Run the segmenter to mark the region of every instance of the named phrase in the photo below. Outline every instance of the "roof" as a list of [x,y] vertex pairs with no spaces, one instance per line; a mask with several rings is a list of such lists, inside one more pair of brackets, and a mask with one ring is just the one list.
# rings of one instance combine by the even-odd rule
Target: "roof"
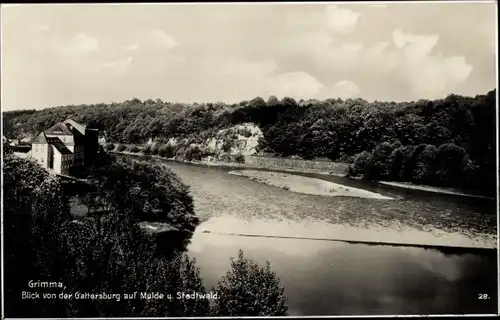
[[18,146],[13,146],[13,151],[19,153],[29,153],[27,152],[31,151],[31,145],[16,145]]
[[[61,153],[67,154],[72,153],[69,149],[66,152],[63,147],[58,145],[61,143],[64,147],[64,144],[56,137],[54,138],[58,140],[50,140],[51,138],[47,137],[47,135],[65,135],[74,136],[74,143],[83,143],[86,129],[86,126],[79,123],[71,119],[68,119],[63,122],[59,122],[43,132],[38,135],[31,143],[38,144],[45,144],[49,143],[54,145]],[[48,138],[51,142],[47,142]]]
[[73,135],[73,134],[70,128],[63,123],[61,122],[59,123],[58,123],[46,130],[45,129],[45,134],[49,134],[66,135]]
[[59,138],[55,137],[46,137],[47,143],[51,144],[52,145],[63,155],[72,154],[72,151],[66,147],[62,141]]
[[41,132],[32,142],[32,144],[48,144],[47,139],[44,132]]
[[86,126],[79,123],[71,119],[68,119],[63,122],[63,123],[68,126],[69,125],[70,127],[75,129],[82,134],[85,135],[85,132]]

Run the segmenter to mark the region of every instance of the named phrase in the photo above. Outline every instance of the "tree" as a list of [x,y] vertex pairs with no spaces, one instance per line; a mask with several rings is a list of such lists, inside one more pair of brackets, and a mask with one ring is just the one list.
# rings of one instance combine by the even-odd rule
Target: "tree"
[[119,146],[118,144],[117,150],[118,152],[122,152],[126,150],[126,146],[122,144],[120,144]]
[[257,97],[253,99],[248,103],[248,107],[253,108],[259,109],[261,108],[265,108],[267,105],[263,98],[259,97]]
[[298,105],[294,98],[289,97],[285,97],[281,100],[281,104],[284,106],[291,107],[297,107]]
[[391,144],[387,142],[385,142],[376,146],[376,147],[370,155],[367,160],[364,173],[364,178],[370,180],[376,180],[388,178],[390,174],[390,167],[387,161],[391,154],[393,150]]
[[436,156],[436,162],[437,170],[436,174],[439,182],[444,185],[456,184],[460,182],[461,177],[464,170],[470,160],[466,152],[463,148],[451,143],[447,143],[449,144],[444,144],[439,147]]
[[412,146],[408,149],[408,153],[405,155],[405,159],[403,169],[403,173],[402,173],[405,181],[414,181],[413,179],[421,153],[425,150],[426,145],[425,144],[421,144],[417,146]]
[[175,147],[170,144],[167,144],[159,147],[158,154],[162,157],[169,158],[173,158],[175,155]]
[[158,145],[156,144],[151,147],[151,152],[149,152],[153,155],[158,155],[159,149]]
[[[178,267],[179,275],[178,279],[180,279],[182,283],[183,293],[192,293],[207,294],[201,278],[199,268],[196,267],[196,259],[190,259],[186,254],[179,257],[180,266]],[[206,316],[211,313],[209,301],[208,299],[185,299],[182,300],[184,308],[183,316],[193,317],[200,316]]]
[[199,146],[195,145],[190,145],[186,150],[184,156],[186,161],[192,161],[194,160],[199,161],[201,160],[203,156],[203,152]]
[[276,96],[272,95],[268,98],[267,104],[267,106],[272,107],[273,107],[277,106],[280,102]]
[[240,153],[239,152],[236,156],[235,154],[235,162],[238,163],[245,163],[245,156]]
[[283,287],[280,284],[278,276],[272,270],[268,261],[265,267],[261,267],[257,264],[244,258],[243,251],[239,250],[238,256],[238,260],[231,259],[231,268],[229,272],[218,281],[213,290],[219,295],[219,299],[215,300],[214,314],[218,316],[286,316],[288,311]]
[[436,156],[438,152],[438,148],[433,145],[426,145],[424,150],[418,155],[415,168],[413,175],[413,180],[417,182],[426,183],[433,183],[435,180],[436,168],[435,163],[436,165]]
[[403,169],[405,159],[405,155],[401,146],[400,147],[394,148],[389,157],[388,161],[391,178],[393,180],[400,180],[401,176],[401,173]]
[[43,168],[31,160],[18,158],[13,154],[6,152],[3,159],[3,183],[4,199],[3,208],[4,256],[4,274],[5,310],[6,314],[15,314],[16,310],[30,310],[34,305],[33,301],[20,299],[22,291],[26,290],[26,284],[37,274],[36,263],[36,252],[33,246],[34,240],[32,236],[32,217],[31,212],[34,200],[33,191],[44,182],[49,175]]
[[[52,281],[64,281],[65,269],[62,262],[67,256],[60,242],[60,233],[62,232],[64,224],[72,220],[70,212],[69,199],[65,194],[62,186],[59,180],[56,176],[49,176],[34,190],[31,217],[31,243],[35,258],[33,267],[38,275],[38,279],[44,279]],[[47,313],[57,314],[63,302],[55,299],[46,301],[35,301],[36,305]]]
[[354,159],[353,164],[349,166],[349,174],[353,176],[356,176],[364,173],[369,160],[370,154],[368,151],[363,151],[355,156]]
[[131,216],[138,221],[165,222],[178,229],[192,232],[200,221],[194,212],[194,205],[187,186],[181,182],[169,168],[160,164],[144,161],[133,161],[129,163],[118,161],[103,168],[101,173],[95,173],[91,178],[92,183],[97,187],[97,193],[106,205],[106,210],[114,210]]
[[[59,226],[73,219],[70,213],[69,199],[65,194],[63,188],[58,179],[54,176],[48,176],[33,192],[32,215],[32,232],[35,238],[41,242],[35,245],[37,253],[42,253],[48,247],[55,244],[50,241],[55,241]],[[42,266],[46,258],[42,256],[39,262]]]
[[18,215],[26,214],[30,212],[33,200],[32,193],[48,176],[48,173],[41,167],[31,160],[19,158],[12,154],[6,153],[8,154],[4,154],[4,164],[3,168],[4,178],[4,210],[14,212]]

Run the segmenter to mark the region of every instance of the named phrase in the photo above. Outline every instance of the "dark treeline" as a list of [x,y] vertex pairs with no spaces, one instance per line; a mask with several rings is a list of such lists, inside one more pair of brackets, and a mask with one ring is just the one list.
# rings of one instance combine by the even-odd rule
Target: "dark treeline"
[[195,104],[190,105],[149,100],[143,102],[137,99],[120,103],[58,107],[34,112],[4,114],[4,131],[8,137],[18,137],[24,134],[33,134],[69,117],[105,131],[109,142],[133,144],[141,144],[151,139],[164,141],[172,137],[189,138],[193,144],[215,135],[217,131],[238,124],[249,122],[257,124],[264,134],[258,145],[261,152],[278,156],[299,156],[305,159],[323,158],[352,163],[350,175],[362,175],[371,180],[383,179],[427,184],[446,187],[453,187],[490,194],[496,191],[496,110],[496,89],[485,94],[474,97],[451,95],[443,99],[406,102],[370,102],[360,99],[336,99],[299,101],[289,98],[278,99],[272,95],[266,102],[262,97],[230,105],[219,103]]
[[[194,212],[193,202],[188,189],[168,168],[149,162],[118,161],[101,150],[98,165],[83,173],[96,188],[86,200],[95,203],[93,214],[77,221],[71,214],[69,201],[63,182],[30,160],[18,158],[4,144],[4,276],[5,317],[39,317],[48,318],[83,317],[178,316],[278,316],[287,314],[286,299],[278,278],[268,265],[262,267],[244,258],[241,250],[237,259],[231,260],[231,269],[210,290],[222,298],[210,302],[205,299],[177,299],[177,292],[207,294],[194,259],[187,256],[185,247],[173,248],[167,253],[157,249],[161,242],[138,226],[139,221],[165,222],[190,234],[199,222]],[[120,298],[78,299],[77,292],[95,294],[120,294]],[[172,299],[140,299],[140,292],[171,294]],[[62,283],[62,287],[29,287],[30,281],[36,282]],[[40,294],[36,300],[23,298],[22,291]],[[138,293],[136,298],[125,299],[124,294]],[[59,299],[59,293],[74,296],[70,299]],[[58,298],[44,298],[45,293],[55,293]]]

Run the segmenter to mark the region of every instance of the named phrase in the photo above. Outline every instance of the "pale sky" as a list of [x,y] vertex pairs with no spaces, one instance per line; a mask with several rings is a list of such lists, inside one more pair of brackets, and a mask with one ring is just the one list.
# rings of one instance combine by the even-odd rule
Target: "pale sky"
[[297,4],[125,5],[2,5],[1,77],[3,110],[42,108],[63,105],[119,102],[137,97],[142,100],[159,98],[165,101],[197,102],[214,101],[233,102],[274,95],[280,98],[288,96],[298,99],[361,98],[368,100],[410,100],[442,98],[451,93],[467,95],[483,94],[496,87],[496,3],[488,3],[324,4]]

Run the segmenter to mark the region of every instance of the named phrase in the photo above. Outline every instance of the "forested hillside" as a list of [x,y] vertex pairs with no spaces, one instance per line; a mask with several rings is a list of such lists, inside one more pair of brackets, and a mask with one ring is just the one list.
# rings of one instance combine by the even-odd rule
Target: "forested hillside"
[[131,144],[141,144],[151,140],[165,142],[170,138],[189,138],[189,143],[199,143],[216,135],[220,130],[244,123],[256,123],[264,133],[257,150],[278,156],[299,156],[305,159],[322,158],[353,163],[350,174],[363,176],[372,180],[380,179],[411,182],[442,186],[451,186],[491,193],[496,190],[496,109],[496,89],[485,94],[472,97],[453,95],[434,101],[423,100],[412,102],[370,102],[360,99],[336,99],[299,101],[289,98],[279,100],[273,96],[266,101],[260,97],[237,104],[228,105],[223,103],[185,104],[149,100],[143,101],[136,99],[120,103],[56,107],[39,111],[11,112],[4,113],[4,134],[11,139],[31,135],[69,117],[105,131],[107,141]]

